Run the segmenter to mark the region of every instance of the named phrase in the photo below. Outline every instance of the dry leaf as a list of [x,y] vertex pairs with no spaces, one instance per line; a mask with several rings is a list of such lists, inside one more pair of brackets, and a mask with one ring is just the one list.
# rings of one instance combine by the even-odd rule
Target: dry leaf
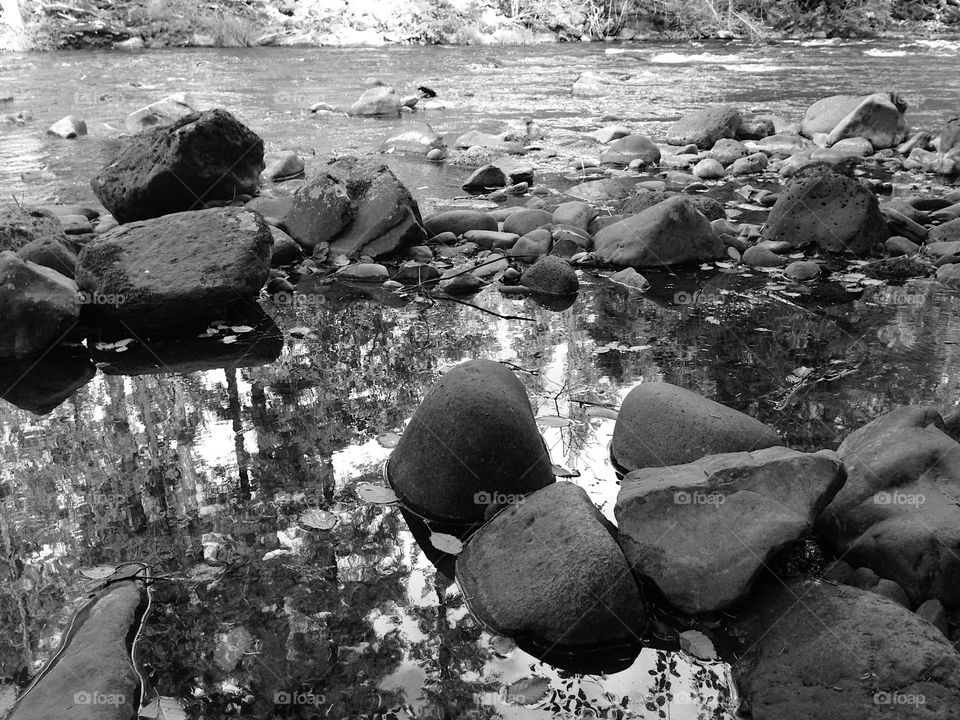
[[432,533],[429,538],[431,544],[437,549],[445,553],[452,555],[456,555],[463,551],[463,543],[455,536],[443,533]]
[[372,504],[393,504],[399,502],[399,499],[392,489],[379,485],[374,485],[370,483],[359,483],[356,487],[356,494],[363,500]]
[[311,509],[304,512],[300,520],[302,524],[308,527],[319,530],[329,530],[334,528],[337,524],[339,520],[337,516],[325,510],[319,509]]

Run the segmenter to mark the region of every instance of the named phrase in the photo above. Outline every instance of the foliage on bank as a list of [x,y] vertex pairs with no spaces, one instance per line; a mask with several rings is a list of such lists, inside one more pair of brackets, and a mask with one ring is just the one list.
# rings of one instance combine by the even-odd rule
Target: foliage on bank
[[861,36],[890,31],[923,32],[950,30],[950,25],[960,23],[960,0],[641,0],[396,0],[388,4],[371,0],[220,0],[214,3],[191,0],[132,0],[124,3],[101,0],[67,0],[61,3],[20,0],[19,5],[31,48],[111,46],[124,40],[149,47],[183,46],[324,45],[402,43],[516,43],[596,39],[613,36],[624,38],[746,36],[757,39],[792,35]]

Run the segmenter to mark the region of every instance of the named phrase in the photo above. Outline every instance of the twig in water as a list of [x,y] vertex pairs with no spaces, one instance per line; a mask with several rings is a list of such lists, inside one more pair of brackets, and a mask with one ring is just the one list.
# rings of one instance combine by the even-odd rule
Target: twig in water
[[505,315],[489,309],[449,296],[437,296],[431,295],[431,299],[449,301],[479,310],[485,313],[490,314],[499,318],[511,320],[533,321],[537,318],[512,315]]

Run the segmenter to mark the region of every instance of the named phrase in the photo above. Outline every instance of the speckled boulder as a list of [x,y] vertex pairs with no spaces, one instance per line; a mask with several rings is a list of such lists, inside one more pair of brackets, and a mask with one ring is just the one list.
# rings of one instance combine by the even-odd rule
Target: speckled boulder
[[57,217],[49,211],[44,209],[15,205],[0,208],[0,251],[17,251],[29,243],[39,239],[49,239],[62,242],[67,241],[62,225]]
[[388,463],[388,476],[395,491],[412,510],[431,519],[458,522],[482,521],[489,505],[498,498],[508,496],[515,499],[552,483],[554,479],[550,457],[539,434],[525,389],[513,372],[501,364],[487,360],[471,360],[457,366],[445,374],[424,399],[406,428]]
[[541,258],[523,273],[520,279],[520,283],[531,291],[541,294],[557,296],[564,296],[575,294],[579,289],[579,283],[576,273],[568,261],[559,257],[551,255]]
[[644,382],[633,388],[623,401],[614,430],[610,454],[616,464],[627,472],[643,468],[685,464],[711,454],[756,450],[782,444],[775,431],[752,417],[678,386],[660,382]]
[[694,143],[698,148],[709,150],[720,138],[735,138],[738,130],[742,123],[741,115],[737,109],[729,105],[712,105],[695,111],[678,120],[669,130],[667,134],[667,143],[680,146]]
[[647,618],[640,595],[625,559],[612,534],[610,524],[596,509],[583,489],[569,482],[559,482],[529,495],[494,517],[472,537],[456,561],[456,576],[469,608],[485,627],[502,636],[528,638],[565,649],[635,641],[646,628]]
[[890,234],[874,194],[854,178],[837,173],[822,165],[813,165],[799,171],[787,185],[771,211],[763,230],[763,240],[786,241],[796,248],[815,241],[823,250],[837,253],[846,252],[862,255],[887,239]]

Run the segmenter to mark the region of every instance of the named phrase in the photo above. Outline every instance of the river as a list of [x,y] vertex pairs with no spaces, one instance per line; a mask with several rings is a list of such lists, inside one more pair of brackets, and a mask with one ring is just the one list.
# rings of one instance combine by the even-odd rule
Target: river
[[[49,658],[86,588],[80,570],[132,560],[147,562],[163,576],[142,644],[143,662],[158,693],[181,700],[194,718],[309,716],[275,705],[284,692],[311,694],[324,717],[541,718],[568,716],[657,717],[647,706],[669,708],[669,718],[731,717],[733,702],[684,694],[701,667],[674,654],[645,649],[629,669],[602,676],[562,672],[476,626],[457,589],[426,560],[396,508],[366,504],[355,493],[359,482],[380,482],[382,463],[423,395],[443,370],[467,358],[484,357],[510,362],[527,388],[537,415],[569,418],[564,427],[542,427],[555,464],[567,466],[611,519],[618,485],[606,452],[615,421],[590,408],[614,406],[642,379],[671,381],[748,413],[773,426],[795,449],[835,448],[847,433],[897,405],[927,401],[950,411],[960,396],[960,298],[929,280],[891,287],[841,277],[809,295],[770,285],[763,273],[721,270],[651,275],[654,288],[642,296],[586,272],[575,304],[559,311],[484,290],[477,304],[520,319],[505,319],[462,305],[326,286],[291,307],[264,306],[286,336],[277,359],[258,365],[252,343],[211,369],[169,368],[132,349],[126,354],[102,350],[72,366],[78,388],[60,407],[41,416],[0,401],[0,554],[8,579],[0,585],[0,712],[15,694],[13,677],[33,673]],[[657,136],[682,113],[719,100],[797,121],[811,101],[833,93],[897,89],[908,99],[912,124],[933,130],[960,110],[958,42],[823,42],[761,45],[707,43],[454,48],[181,50],[8,55],[0,57],[0,96],[13,95],[2,112],[31,111],[37,120],[24,126],[0,126],[0,187],[21,202],[92,202],[89,180],[108,158],[129,112],[172,92],[189,91],[209,106],[225,106],[264,138],[267,150],[292,149],[307,158],[308,173],[333,153],[368,153],[408,122],[427,122],[447,137],[534,117],[558,158],[544,160],[538,182],[562,188],[578,180],[565,164],[585,133],[616,121]],[[310,104],[350,105],[369,77],[406,89],[428,85],[438,97],[419,113],[385,121],[309,114]],[[493,207],[458,190],[471,169],[385,156],[427,214],[451,206]],[[586,69],[624,77],[615,93],[590,98],[571,95],[572,82]],[[44,136],[46,126],[70,112],[86,119],[90,135],[73,142]],[[541,678],[544,699],[528,707],[510,700],[528,678]],[[300,522],[309,509],[325,509],[334,528],[319,531]],[[0,368],[3,379],[23,368]]]

